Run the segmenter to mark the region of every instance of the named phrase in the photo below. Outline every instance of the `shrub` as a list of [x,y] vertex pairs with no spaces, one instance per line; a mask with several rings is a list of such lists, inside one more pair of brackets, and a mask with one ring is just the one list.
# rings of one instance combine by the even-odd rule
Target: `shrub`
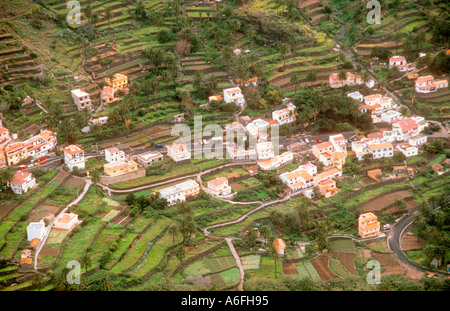
[[35,19],[30,22],[30,24],[31,26],[37,29],[42,29],[44,26],[44,24],[42,20],[38,19]]

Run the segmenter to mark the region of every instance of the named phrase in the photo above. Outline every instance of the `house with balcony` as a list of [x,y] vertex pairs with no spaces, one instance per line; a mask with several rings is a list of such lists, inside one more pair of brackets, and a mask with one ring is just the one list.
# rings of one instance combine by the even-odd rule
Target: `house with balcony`
[[418,155],[418,148],[410,145],[411,144],[404,143],[406,144],[400,144],[396,146],[397,150],[405,155],[405,157],[410,157]]
[[134,172],[138,170],[138,165],[135,161],[124,159],[126,160],[122,160],[108,163],[103,166],[104,170],[104,173],[108,176],[115,176],[123,174],[130,173]]
[[335,195],[340,192],[340,188],[339,190],[336,186],[336,182],[334,180],[328,179],[327,179],[320,181],[318,184],[319,193],[325,197],[328,198]]
[[207,189],[210,194],[216,197],[229,197],[231,193],[231,188],[228,183],[228,179],[225,177],[221,177],[217,178],[207,182]]
[[73,100],[77,107],[79,111],[86,108],[92,111],[94,109],[93,106],[92,102],[88,93],[83,91],[79,89],[76,89],[71,91],[71,95],[73,99]]
[[2,125],[0,120],[0,147],[3,147],[7,145],[11,140],[9,129],[3,126]]
[[237,105],[242,107],[245,103],[245,99],[242,93],[242,90],[238,87],[234,87],[232,88],[224,89],[223,92],[223,98],[226,103],[230,103],[233,102]]
[[339,75],[338,73],[334,73],[329,76],[329,83],[331,88],[337,88],[342,87],[345,85],[359,85],[363,84],[363,82],[362,78],[358,75],[353,74],[350,72],[346,72],[346,79],[342,81],[339,79]]
[[57,138],[52,131],[46,130],[41,130],[40,134],[32,137],[29,139],[22,142],[27,151],[28,156],[35,158],[39,158],[47,155],[50,151],[56,147],[57,143]]
[[337,134],[339,135],[333,135],[329,136],[329,141],[333,146],[334,151],[337,152],[343,152],[345,155],[347,151],[346,147],[347,143],[347,139],[341,134]]
[[102,88],[101,97],[102,103],[106,103],[113,102],[115,98],[114,95],[114,88],[110,86],[105,86]]
[[193,197],[199,194],[200,190],[200,185],[196,181],[192,180],[187,180],[187,181],[171,186],[158,190],[159,197],[167,200],[170,205],[186,201],[187,198]]
[[78,214],[72,213],[63,213],[57,220],[53,225],[53,229],[57,230],[70,231],[77,226],[80,222],[78,218]]
[[407,72],[408,70],[408,66],[406,58],[404,56],[400,56],[396,55],[389,58],[389,69],[396,67],[398,68],[400,72]]
[[415,88],[416,92],[421,93],[426,93],[435,92],[439,89],[447,88],[448,86],[448,81],[444,79],[434,79],[434,76],[430,75],[426,75],[428,76],[421,76],[416,79],[415,84]]
[[264,160],[274,158],[275,155],[274,146],[272,142],[261,142],[256,144],[256,148],[257,156],[259,160]]
[[268,134],[267,133],[269,127],[269,123],[266,121],[262,119],[256,119],[246,125],[246,129],[249,134],[250,135],[257,138],[264,134]]
[[85,159],[84,150],[79,147],[75,145],[70,145],[60,149],[63,151],[64,155],[64,162],[67,166],[70,171],[72,171],[76,167],[79,169],[84,169],[85,167]]
[[186,145],[181,143],[182,144],[177,144],[167,145],[166,148],[167,150],[167,154],[173,161],[177,162],[186,161],[191,159],[191,154]]
[[4,149],[1,146],[0,149],[0,169],[6,167],[7,165],[6,157]]
[[314,186],[318,186],[321,181],[326,180],[331,180],[342,176],[342,170],[341,170],[337,168],[333,168],[331,169],[330,169],[314,176],[313,183]]
[[360,215],[358,218],[358,231],[359,235],[363,238],[376,237],[379,233],[380,227],[380,223],[379,221],[378,223],[377,216],[371,212],[367,213],[365,213]]
[[6,159],[8,165],[11,166],[18,164],[19,162],[28,158],[28,153],[27,149],[23,144],[22,142],[14,142],[16,143],[11,143],[9,144],[5,147],[4,148]]
[[7,186],[11,188],[13,192],[17,194],[21,194],[25,193],[29,190],[34,188],[37,186],[36,181],[36,180],[31,173],[23,171],[19,171],[17,172],[16,172],[12,180],[7,183]]
[[279,110],[277,110],[272,112],[272,119],[278,121],[276,122],[280,125],[294,122],[295,120],[295,116],[294,112],[296,106],[291,103],[289,103],[286,108]]
[[373,158],[375,159],[389,157],[393,157],[394,153],[394,148],[392,144],[393,143],[382,143],[378,144],[372,143],[374,144],[368,144],[367,148],[369,153],[373,154]]
[[111,78],[105,78],[105,80],[106,84],[114,89],[114,91],[116,91],[120,89],[125,88],[128,86],[128,78],[126,75],[118,73],[117,73]]
[[313,186],[313,176],[306,171],[298,168],[295,170],[281,174],[279,177],[283,183],[287,185],[292,191],[300,191]]
[[111,147],[113,148],[108,148],[104,150],[105,159],[108,163],[112,163],[116,162],[123,161],[126,159],[125,152],[117,148]]

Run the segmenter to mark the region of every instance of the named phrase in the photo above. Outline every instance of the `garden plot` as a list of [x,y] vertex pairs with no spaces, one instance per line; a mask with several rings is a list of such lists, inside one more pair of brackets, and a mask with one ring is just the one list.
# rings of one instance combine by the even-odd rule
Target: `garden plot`
[[41,219],[49,214],[56,214],[60,208],[61,207],[49,205],[42,205],[35,211],[33,211],[30,217],[30,221],[35,222],[37,222],[41,220]]
[[404,199],[412,196],[410,192],[408,191],[396,191],[398,192],[391,193],[383,196],[379,198],[364,204],[360,207],[361,210],[365,212],[373,211],[377,211],[381,210],[387,206],[394,203],[396,200],[400,199]]
[[108,222],[119,214],[120,214],[121,211],[119,210],[112,210],[104,216],[101,220],[101,221]]
[[405,270],[396,259],[393,254],[387,253],[372,252],[372,256],[375,260],[379,261],[383,269],[381,276],[383,276],[393,274],[402,274],[406,271]]
[[211,271],[210,269],[205,262],[207,260],[203,260],[201,261],[197,261],[193,263],[188,266],[183,270],[183,274],[187,277],[193,276],[204,275],[210,273]]
[[240,259],[244,269],[245,270],[259,269],[261,260],[261,256],[259,255],[249,255],[247,256],[241,257]]
[[410,232],[408,232],[403,238],[401,242],[401,248],[403,251],[407,251],[412,250],[422,249],[425,245],[422,239],[420,239],[414,234]]
[[330,242],[330,250],[333,252],[352,253],[355,254],[355,246],[352,240],[350,239],[337,239],[339,240],[334,240]]
[[314,281],[318,281],[322,279],[321,278],[319,274],[316,270],[314,266],[308,261],[303,261],[305,262],[300,262],[296,264],[297,271],[301,278],[308,278]]
[[240,273],[238,268],[236,267],[227,270],[220,273],[219,274],[225,282],[226,286],[230,286],[234,285],[238,283],[240,279]]
[[355,254],[353,253],[334,252],[330,252],[330,256],[339,262],[347,271],[356,276],[358,276],[358,272],[356,271],[356,267],[354,263],[355,259]]
[[339,278],[339,276],[335,274],[330,270],[329,265],[329,260],[328,256],[320,256],[319,258],[311,262],[312,266],[314,267],[321,279],[326,281],[331,279],[335,279]]
[[205,265],[209,268],[211,272],[216,272],[225,270],[230,268],[236,266],[236,262],[232,256],[225,256],[227,257],[222,257],[208,258],[204,260]]
[[57,244],[61,244],[66,237],[70,231],[60,230],[51,230],[51,231],[47,240],[47,245]]
[[283,264],[283,273],[284,275],[295,276],[293,275],[298,276],[299,274],[299,273],[295,264],[296,263],[290,263],[288,264]]

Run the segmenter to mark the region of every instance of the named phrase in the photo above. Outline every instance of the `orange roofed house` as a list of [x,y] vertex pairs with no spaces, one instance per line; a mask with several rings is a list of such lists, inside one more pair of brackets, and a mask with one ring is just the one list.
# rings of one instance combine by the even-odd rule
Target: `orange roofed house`
[[370,213],[365,213],[360,215],[358,219],[358,231],[359,235],[363,238],[373,237],[378,235],[380,227],[380,222],[378,222],[377,218],[376,214],[375,216],[372,212],[368,212]]
[[106,84],[112,87],[113,87],[114,91],[116,91],[122,88],[126,88],[128,85],[128,78],[126,75],[118,73],[117,73],[111,78],[105,78],[105,80]]
[[22,194],[27,192],[28,190],[36,187],[36,180],[32,175],[31,173],[22,171],[17,171],[19,172],[16,172],[13,178],[10,182],[7,183],[7,186],[11,187],[14,193],[18,194]]
[[346,79],[342,82],[339,78],[339,74],[338,73],[334,73],[329,76],[329,79],[330,87],[335,88],[343,87],[345,85],[354,85],[359,84],[357,85],[363,84],[363,80],[362,79],[359,75],[355,75],[347,71],[346,75]]
[[328,179],[324,179],[318,183],[319,193],[327,198],[333,196],[341,191],[339,190],[341,189],[336,188],[336,182],[333,180]]
[[229,196],[231,193],[231,188],[228,183],[228,179],[225,177],[220,177],[213,180],[209,181],[208,180],[207,186],[210,193],[214,196],[218,197],[225,196]]
[[75,145],[70,145],[61,149],[64,153],[64,157],[65,163],[71,172],[76,167],[79,169],[84,169],[85,167],[85,163],[84,150],[79,147]]
[[400,72],[406,72],[408,69],[408,65],[405,57],[401,56],[393,56],[389,58],[389,69],[393,68],[394,66],[398,68]]
[[280,238],[278,238],[274,240],[274,245],[277,250],[277,252],[280,256],[284,256],[285,250],[285,241]]
[[78,217],[78,215],[73,213],[63,213],[63,214],[56,222],[53,227],[54,229],[59,230],[71,231],[79,222]]
[[28,157],[28,153],[26,148],[23,144],[22,142],[15,142],[17,143],[12,143],[7,146],[4,148],[6,157],[7,163],[10,166],[18,164],[20,161],[25,159]]
[[435,92],[439,89],[442,88],[447,88],[448,86],[448,81],[443,79],[435,80],[433,76],[431,75],[427,75],[429,76],[422,76],[418,78],[415,82],[415,88],[416,92],[421,93],[426,93]]

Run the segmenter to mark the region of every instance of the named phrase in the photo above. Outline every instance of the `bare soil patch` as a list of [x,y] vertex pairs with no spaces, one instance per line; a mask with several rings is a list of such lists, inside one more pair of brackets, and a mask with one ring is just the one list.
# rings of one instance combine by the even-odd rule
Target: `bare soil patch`
[[313,261],[311,261],[311,263],[319,275],[321,279],[327,281],[325,280],[335,279],[339,278],[339,276],[333,273],[329,268],[329,260],[328,256],[320,256],[319,258]]
[[12,202],[10,203],[4,203],[0,204],[0,217],[2,217],[7,214],[12,210],[18,205],[18,202]]
[[246,186],[244,184],[237,182],[235,183],[231,183],[230,186],[237,191],[244,189]]
[[30,216],[30,221],[39,221],[44,217],[51,213],[56,214],[60,207],[56,206],[48,205],[41,205],[35,212],[34,210]]
[[414,234],[410,232],[408,232],[403,238],[401,242],[401,247],[403,251],[414,250],[418,249],[422,249],[425,245],[422,239],[419,238]]
[[408,191],[396,191],[398,192],[391,193],[383,196],[374,200],[361,205],[360,209],[365,212],[374,211],[378,211],[395,202],[396,200],[411,197],[411,193]]
[[355,256],[355,254],[350,253],[334,252],[330,252],[330,256],[331,256],[339,261],[345,268],[348,271],[352,274],[356,276],[358,275],[356,268],[354,264]]
[[381,276],[385,275],[394,274],[402,274],[406,273],[404,268],[395,257],[396,256],[390,253],[386,253],[372,252],[372,257],[376,260],[378,260],[384,269],[384,270],[381,274]]
[[84,179],[71,177],[72,178],[67,179],[64,183],[64,185],[71,187],[84,187],[85,183]]
[[47,247],[43,248],[41,252],[40,251],[40,255],[45,256],[43,255],[50,256],[57,256],[59,251],[57,250],[59,249],[51,248],[45,248]]
[[291,263],[287,264],[283,264],[283,274],[286,275],[298,275],[298,271],[295,264],[294,263]]

